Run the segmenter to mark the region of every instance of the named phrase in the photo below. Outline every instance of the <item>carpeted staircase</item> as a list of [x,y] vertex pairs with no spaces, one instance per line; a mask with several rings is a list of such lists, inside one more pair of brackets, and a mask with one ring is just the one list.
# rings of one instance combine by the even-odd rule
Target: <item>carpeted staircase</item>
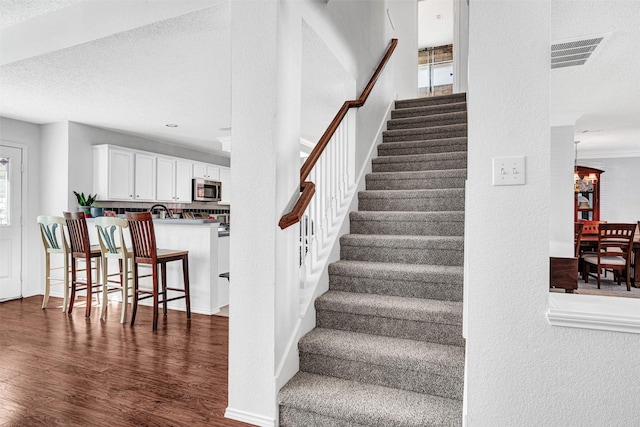
[[366,177],[366,191],[359,193],[359,211],[350,213],[351,234],[340,237],[341,260],[329,266],[330,290],[316,300],[317,327],[299,341],[300,370],[280,392],[280,426],[456,426],[462,424],[462,409],[465,343],[462,334],[464,195],[467,161],[466,94],[455,94],[446,96],[397,101],[372,167],[373,172]]

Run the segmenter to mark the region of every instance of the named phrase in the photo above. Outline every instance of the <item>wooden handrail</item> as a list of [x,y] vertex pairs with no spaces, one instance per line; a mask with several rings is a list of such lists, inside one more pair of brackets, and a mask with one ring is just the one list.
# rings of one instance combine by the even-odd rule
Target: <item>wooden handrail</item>
[[279,221],[279,226],[284,229],[300,221],[304,212],[308,206],[315,191],[315,185],[311,182],[305,180],[317,162],[340,124],[348,112],[350,108],[358,108],[364,105],[380,75],[390,58],[397,45],[398,40],[393,38],[385,54],[364,90],[358,99],[346,101],[344,103],[320,139],[301,168],[300,175],[300,187],[301,195],[290,213],[285,214]]

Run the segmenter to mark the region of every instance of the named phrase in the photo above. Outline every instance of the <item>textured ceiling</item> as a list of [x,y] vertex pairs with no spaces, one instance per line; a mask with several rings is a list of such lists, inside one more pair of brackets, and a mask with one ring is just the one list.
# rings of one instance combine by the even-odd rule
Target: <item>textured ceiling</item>
[[640,155],[640,55],[640,2],[636,0],[596,1],[552,0],[551,42],[555,42],[597,35],[607,35],[585,65],[551,70],[551,110],[554,115],[582,114],[576,123],[575,139],[581,141],[578,147],[578,157],[613,157],[625,155]]
[[[0,115],[36,123],[46,123],[70,120],[201,149],[217,151],[229,140],[231,85],[230,54],[230,9],[228,0],[180,0],[179,5],[196,4],[191,11],[127,30],[115,30],[112,34],[76,42],[62,48],[52,48],[40,54],[0,66]],[[551,42],[605,33],[607,37],[584,66],[551,70],[551,110],[554,115],[581,114],[576,125],[576,139],[581,140],[578,156],[597,155],[640,154],[640,43],[640,0],[603,1],[552,0]],[[45,20],[60,19],[67,11],[100,3],[111,12],[100,16],[102,22],[124,21],[122,6],[132,2],[100,2],[93,0],[0,0],[0,41],[7,31],[27,28],[31,39],[42,44],[43,34],[37,30]],[[176,8],[177,3],[166,0],[135,3],[139,9],[147,7],[148,17],[162,8]],[[330,103],[343,88],[336,86],[318,105]],[[433,24],[420,21],[420,31],[438,32]],[[441,4],[449,10],[450,1],[425,0],[420,3]],[[314,127],[305,125],[305,135],[311,137],[317,133]],[[177,123],[179,128],[166,128],[166,123]],[[342,78],[338,75],[330,79],[337,83]],[[442,19],[447,20],[447,13],[442,12]],[[314,96],[310,90],[305,96]]]
[[83,0],[0,0],[0,30],[5,28],[28,20],[63,8],[80,2]]
[[[230,72],[230,10],[228,1],[214,6],[38,56],[4,65],[0,68],[0,115],[7,117],[41,124],[68,120],[207,150],[221,151],[221,144],[216,138],[228,137],[230,122],[231,77]],[[177,128],[166,128],[167,123],[179,124]]]

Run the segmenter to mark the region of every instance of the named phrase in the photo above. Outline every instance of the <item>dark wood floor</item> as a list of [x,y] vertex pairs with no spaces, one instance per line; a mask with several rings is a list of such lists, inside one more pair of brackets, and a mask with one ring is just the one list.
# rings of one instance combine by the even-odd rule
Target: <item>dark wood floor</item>
[[167,318],[160,317],[158,332],[151,332],[151,312],[149,307],[139,307],[135,328],[119,324],[119,304],[111,304],[107,321],[99,321],[99,308],[93,307],[91,319],[84,318],[84,307],[78,307],[70,317],[60,311],[61,300],[52,298],[47,310],[40,310],[41,296],[0,303],[0,426],[192,426],[212,426],[237,427],[249,425],[227,419],[223,416],[227,401],[228,318],[193,314],[189,322],[183,312],[170,311]]

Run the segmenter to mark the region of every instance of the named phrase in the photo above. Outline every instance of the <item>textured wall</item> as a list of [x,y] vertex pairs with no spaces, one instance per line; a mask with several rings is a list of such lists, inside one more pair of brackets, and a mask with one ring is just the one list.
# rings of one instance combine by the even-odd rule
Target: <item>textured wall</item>
[[634,183],[638,181],[637,175],[640,164],[640,157],[627,157],[624,158],[586,159],[577,161],[581,165],[590,166],[606,171],[601,176],[600,184],[601,198],[600,209],[601,207],[601,219],[610,222],[635,222],[640,221],[640,196]]
[[[549,99],[550,1],[473,1],[470,8],[469,110],[469,170],[466,247],[468,263],[467,289],[467,348],[466,411],[468,426],[625,426],[638,424],[637,391],[640,365],[632,362],[640,352],[638,335],[549,326],[545,316],[548,306],[548,250],[550,161]],[[511,155],[527,155],[527,185],[518,187],[491,187],[491,157]]]

